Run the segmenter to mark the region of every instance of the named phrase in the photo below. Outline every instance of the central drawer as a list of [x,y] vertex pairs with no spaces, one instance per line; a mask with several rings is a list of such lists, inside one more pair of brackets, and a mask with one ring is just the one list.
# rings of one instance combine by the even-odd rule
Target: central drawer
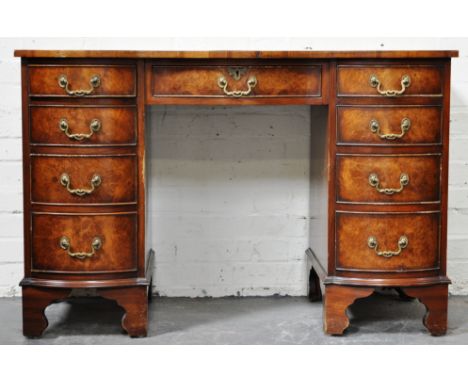
[[149,87],[152,97],[156,98],[169,97],[226,97],[230,98],[273,97],[322,97],[322,65],[316,64],[287,64],[265,65],[248,65],[244,66],[234,65],[200,65],[152,64],[150,72],[150,80]]
[[130,272],[136,270],[136,249],[137,215],[133,213],[93,214],[62,214],[32,213],[32,271],[39,272],[68,273],[97,273]]
[[336,157],[336,174],[337,179],[336,198],[337,202],[348,203],[415,203],[440,202],[440,154],[408,155],[345,155],[341,154]]
[[41,155],[31,155],[31,198],[33,203],[58,204],[109,204],[136,203],[137,198],[136,173],[136,155],[132,154],[118,156],[92,155],[84,156],[62,155]]

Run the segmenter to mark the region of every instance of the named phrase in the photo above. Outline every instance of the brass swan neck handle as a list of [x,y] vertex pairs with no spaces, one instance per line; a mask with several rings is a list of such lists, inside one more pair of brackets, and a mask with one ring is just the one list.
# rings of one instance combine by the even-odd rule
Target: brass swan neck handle
[[58,85],[65,90],[65,91],[68,95],[81,97],[79,96],[84,96],[92,94],[96,88],[98,88],[101,84],[101,80],[99,76],[98,75],[94,75],[91,77],[89,82],[91,87],[88,89],[84,89],[72,90],[70,89],[70,85],[66,75],[62,74],[59,78],[58,81]]
[[75,258],[82,260],[93,257],[97,251],[102,247],[102,239],[99,237],[94,237],[91,244],[91,252],[71,252],[71,243],[70,239],[66,236],[62,236],[59,241],[59,245],[62,249],[67,251],[67,253],[70,257]]
[[399,90],[384,90],[382,89],[382,85],[380,81],[377,76],[377,75],[374,74],[370,76],[369,83],[371,87],[376,88],[377,92],[382,95],[389,97],[393,97],[395,96],[402,95],[411,84],[411,80],[410,76],[406,74],[402,76],[400,83],[401,83],[401,89]]
[[399,239],[397,244],[399,248],[395,251],[391,251],[387,250],[383,251],[378,251],[378,242],[376,237],[374,236],[369,236],[367,241],[368,247],[374,250],[377,256],[380,256],[386,258],[391,258],[391,257],[400,255],[403,250],[404,249],[408,246],[409,242],[409,241],[406,235],[402,235]]
[[227,79],[223,76],[222,76],[218,78],[218,85],[223,91],[227,96],[229,96],[237,98],[245,96],[247,96],[250,94],[257,84],[257,80],[255,76],[252,76],[248,78],[247,83],[247,90],[228,90],[228,83]]
[[372,133],[376,134],[379,138],[387,140],[395,140],[403,137],[410,129],[411,125],[411,121],[410,119],[405,117],[401,121],[400,126],[401,132],[399,133],[393,133],[385,134],[381,133],[380,129],[380,125],[378,121],[376,119],[372,119],[369,124],[369,127]]
[[90,123],[89,128],[90,132],[88,133],[71,133],[69,129],[69,125],[67,120],[66,118],[62,118],[59,123],[59,127],[61,131],[63,131],[67,137],[73,140],[80,141],[91,138],[93,134],[98,132],[101,128],[101,121],[97,119],[93,119]]
[[405,173],[401,173],[400,176],[399,183],[400,181],[400,187],[398,188],[385,188],[381,187],[379,178],[377,174],[373,173],[371,173],[368,178],[368,181],[370,186],[375,188],[378,192],[387,195],[391,195],[402,192],[405,186],[409,185],[409,175]]
[[60,177],[60,182],[63,187],[65,187],[70,194],[79,196],[80,197],[91,194],[95,189],[101,185],[102,181],[100,175],[96,174],[93,175],[90,182],[91,183],[91,187],[86,189],[85,188],[81,188],[75,189],[71,188],[71,181],[70,177],[67,173],[63,173]]

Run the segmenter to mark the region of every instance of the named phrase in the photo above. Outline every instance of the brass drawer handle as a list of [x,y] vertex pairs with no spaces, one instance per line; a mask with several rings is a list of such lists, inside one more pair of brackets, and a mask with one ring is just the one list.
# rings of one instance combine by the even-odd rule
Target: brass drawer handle
[[374,187],[379,193],[382,193],[388,195],[392,195],[396,193],[400,193],[404,188],[406,186],[409,184],[409,175],[405,173],[401,173],[400,176],[400,187],[396,189],[397,188],[383,188],[380,186],[380,182],[377,174],[373,173],[371,173],[368,178],[368,183],[369,181],[370,186]]
[[367,243],[369,248],[374,249],[375,253],[379,256],[381,256],[387,258],[391,258],[391,257],[400,255],[403,249],[407,247],[409,242],[407,236],[403,235],[399,238],[398,243],[398,250],[396,251],[378,251],[378,242],[376,238],[377,237],[372,236],[368,237],[368,239]]
[[399,95],[402,95],[411,84],[411,79],[409,75],[406,74],[402,76],[401,81],[401,89],[399,90],[382,90],[381,87],[381,83],[377,76],[375,75],[371,75],[369,82],[371,87],[376,88],[377,92],[382,95],[386,96],[391,97]]
[[370,130],[374,133],[378,135],[381,139],[392,140],[399,139],[397,138],[402,138],[409,130],[411,126],[411,120],[408,118],[403,118],[400,125],[401,133],[397,134],[382,134],[380,130],[380,125],[378,121],[374,119],[371,120],[369,124]]
[[102,181],[101,177],[97,174],[93,175],[90,182],[91,184],[91,188],[87,189],[72,189],[71,186],[71,181],[70,177],[67,173],[63,173],[60,178],[60,182],[67,190],[70,194],[76,195],[81,197],[87,195],[91,194],[102,182]]
[[89,127],[90,133],[76,133],[74,134],[70,133],[69,129],[69,125],[67,119],[63,118],[62,118],[59,123],[59,127],[61,131],[63,131],[68,138],[78,141],[81,141],[85,139],[89,139],[95,132],[98,132],[101,128],[101,121],[97,119],[93,119],[90,123]]
[[255,76],[251,76],[247,81],[248,90],[233,90],[231,91],[227,90],[228,86],[228,82],[226,78],[222,76],[218,78],[218,86],[222,89],[224,93],[228,96],[236,97],[236,98],[249,95],[253,89],[254,89],[257,84],[257,80]]
[[72,90],[70,89],[68,80],[66,76],[67,75],[61,75],[58,80],[58,83],[61,88],[65,89],[65,91],[68,95],[75,96],[83,96],[91,94],[94,90],[95,89],[99,87],[101,83],[101,78],[97,75],[92,76],[89,82],[92,88],[86,89]]
[[77,258],[81,260],[94,256],[97,250],[99,250],[102,246],[102,242],[101,238],[97,237],[94,238],[91,244],[91,252],[71,252],[71,245],[70,240],[67,236],[62,236],[60,239],[59,244],[62,249],[66,250],[68,255],[73,258]]

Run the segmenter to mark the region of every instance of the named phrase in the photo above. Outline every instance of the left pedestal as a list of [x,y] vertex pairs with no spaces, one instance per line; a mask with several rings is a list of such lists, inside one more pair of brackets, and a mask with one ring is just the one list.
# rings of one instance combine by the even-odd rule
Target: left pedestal
[[25,265],[23,282],[23,332],[26,337],[40,337],[48,325],[45,311],[48,305],[66,299],[73,289],[96,291],[99,296],[116,301],[125,311],[121,326],[132,337],[146,336],[148,324],[148,290],[151,280],[151,256],[146,256],[145,239],[145,174],[144,61],[135,59],[83,58],[54,58],[22,58],[23,177]]

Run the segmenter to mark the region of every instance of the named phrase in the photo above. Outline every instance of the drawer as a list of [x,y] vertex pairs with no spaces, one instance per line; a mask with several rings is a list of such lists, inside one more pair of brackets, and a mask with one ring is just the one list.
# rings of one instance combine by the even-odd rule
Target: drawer
[[439,268],[439,224],[440,216],[438,212],[424,213],[405,213],[401,214],[381,213],[357,213],[337,212],[336,217],[336,269],[346,271],[368,271],[397,272],[434,270]]
[[229,97],[233,98],[258,97],[321,97],[322,65],[289,65],[252,66],[200,65],[196,66],[174,65],[152,65],[150,87],[152,97]]
[[58,214],[32,213],[32,270],[37,272],[72,273],[99,273],[126,272],[135,271],[137,266],[136,253],[137,213],[123,213],[91,215],[83,214]]
[[31,106],[30,111],[31,144],[68,145],[115,145],[136,144],[136,107],[114,106]]
[[379,155],[367,156],[361,155],[337,155],[336,160],[337,182],[337,202],[352,203],[407,203],[438,202],[440,198],[440,154],[424,154],[422,155]]
[[429,144],[441,144],[442,108],[437,106],[337,106],[337,144],[364,145],[406,145]]
[[29,90],[30,96],[41,97],[39,96],[68,97],[134,97],[136,94],[136,68],[132,65],[29,65]]
[[378,97],[407,96],[441,96],[443,92],[442,67],[431,65],[390,65],[386,66],[378,65],[339,65],[337,75],[337,96],[374,96]]
[[33,203],[60,204],[110,204],[135,203],[137,195],[136,176],[136,155],[131,154],[119,156],[96,156],[48,155],[31,155],[31,198]]

